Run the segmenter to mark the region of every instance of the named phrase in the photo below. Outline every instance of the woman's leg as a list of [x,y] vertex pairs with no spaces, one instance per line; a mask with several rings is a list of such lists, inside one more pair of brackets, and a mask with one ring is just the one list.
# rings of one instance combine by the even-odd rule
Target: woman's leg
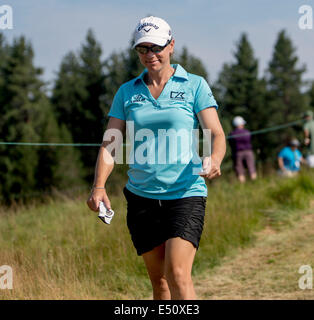
[[255,162],[255,158],[254,154],[252,150],[250,150],[246,152],[246,162],[247,166],[250,176],[251,180],[255,180],[257,177]]
[[196,250],[192,243],[179,237],[167,239],[165,246],[165,273],[168,283],[171,294],[171,299],[176,300],[180,299],[191,300],[196,299],[191,273]]
[[240,151],[236,153],[236,164],[235,166],[238,179],[241,183],[244,183],[246,180],[245,175],[245,171],[243,163],[243,151]]
[[153,289],[153,300],[170,300],[171,298],[170,292],[164,271],[165,253],[165,242],[163,244],[146,253],[142,254],[152,285]]

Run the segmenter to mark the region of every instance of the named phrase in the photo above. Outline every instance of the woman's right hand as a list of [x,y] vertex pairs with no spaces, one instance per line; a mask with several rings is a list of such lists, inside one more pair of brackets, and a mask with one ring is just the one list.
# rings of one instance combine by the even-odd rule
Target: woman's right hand
[[88,197],[87,203],[88,207],[93,211],[98,212],[99,208],[99,203],[102,201],[107,209],[111,209],[111,205],[110,201],[108,197],[105,189],[92,189],[92,191],[89,198]]

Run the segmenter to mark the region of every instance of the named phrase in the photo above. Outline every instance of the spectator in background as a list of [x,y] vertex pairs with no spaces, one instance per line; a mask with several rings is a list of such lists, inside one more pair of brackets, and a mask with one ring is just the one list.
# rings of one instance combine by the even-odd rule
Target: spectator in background
[[305,162],[300,151],[299,152],[298,148],[300,145],[299,141],[295,138],[290,140],[289,144],[280,151],[278,155],[279,174],[285,176],[291,177],[297,175],[300,169],[300,164]]
[[314,168],[314,127],[313,112],[311,111],[307,111],[304,115],[305,123],[303,127],[305,137],[304,144],[308,147],[306,160],[309,167]]
[[231,132],[229,141],[232,153],[232,157],[235,171],[240,182],[245,182],[245,166],[247,167],[251,180],[255,180],[257,177],[256,171],[254,154],[252,149],[251,140],[251,136],[250,131],[244,128],[246,121],[240,116],[236,116],[233,120],[233,126],[236,128]]

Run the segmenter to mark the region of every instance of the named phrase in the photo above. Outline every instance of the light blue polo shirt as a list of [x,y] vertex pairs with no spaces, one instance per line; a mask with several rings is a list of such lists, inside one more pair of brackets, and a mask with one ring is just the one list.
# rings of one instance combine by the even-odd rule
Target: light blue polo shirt
[[187,72],[179,65],[172,65],[176,70],[174,74],[168,81],[157,100],[153,97],[144,81],[146,70],[138,77],[122,85],[117,92],[108,115],[126,121],[127,127],[127,134],[130,138],[131,148],[128,160],[129,166],[126,188],[137,195],[144,197],[163,200],[195,196],[207,196],[207,188],[204,178],[197,174],[202,168],[202,162],[197,151],[195,133],[199,127],[197,113],[205,108],[212,107],[218,108],[217,104],[210,88],[204,78]]
[[283,158],[284,166],[287,170],[294,171],[299,171],[300,169],[300,164],[302,156],[302,153],[297,149],[293,151],[289,146],[286,146],[279,152],[278,156],[279,158]]

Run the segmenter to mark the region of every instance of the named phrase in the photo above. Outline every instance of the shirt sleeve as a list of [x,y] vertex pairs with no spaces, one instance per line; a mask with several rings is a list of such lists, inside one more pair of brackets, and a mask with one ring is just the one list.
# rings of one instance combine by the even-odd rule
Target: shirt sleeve
[[284,158],[286,154],[286,148],[284,148],[279,152],[278,157],[280,158]]
[[204,109],[208,108],[209,107],[214,107],[218,110],[218,106],[217,103],[209,86],[205,79],[201,77],[200,76],[201,80],[196,92],[194,104],[194,109],[195,113],[197,113]]
[[303,130],[308,130],[308,126],[306,122],[303,126]]
[[126,120],[126,117],[124,107],[124,102],[123,95],[121,87],[120,87],[114,97],[110,110],[108,114],[109,117],[114,117],[122,120]]

